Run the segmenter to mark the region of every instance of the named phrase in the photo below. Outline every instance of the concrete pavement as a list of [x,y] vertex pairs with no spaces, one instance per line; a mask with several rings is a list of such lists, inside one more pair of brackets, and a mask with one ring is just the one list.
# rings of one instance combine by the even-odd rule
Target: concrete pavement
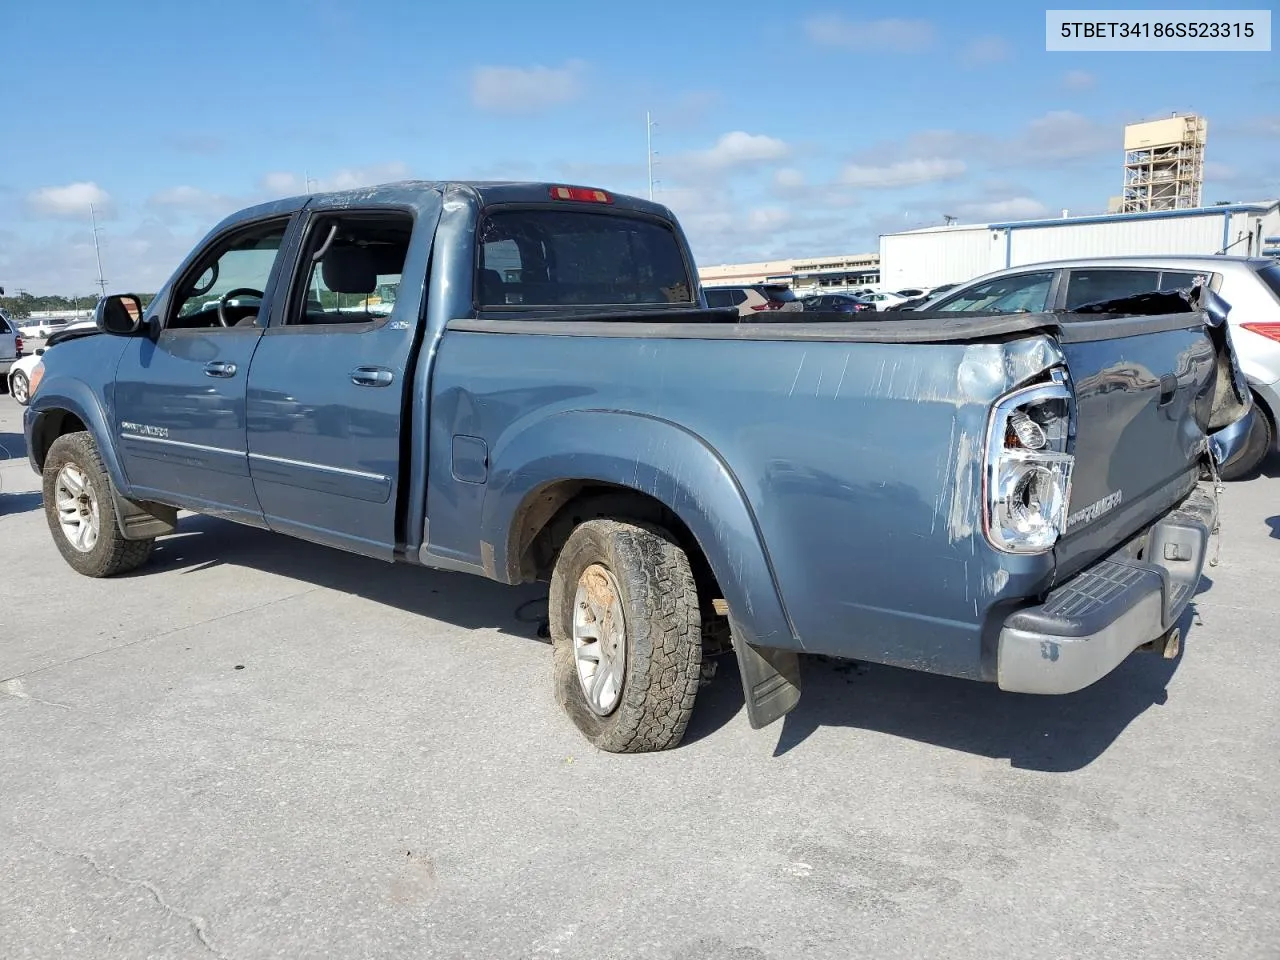
[[782,725],[750,731],[730,663],[703,693],[685,746],[665,754],[623,757],[592,753],[551,700],[549,649],[516,609],[544,591],[383,564],[204,518],[188,518],[138,574],[102,582],[76,576],[54,550],[20,439],[20,408],[4,395],[0,408],[0,538],[5,567],[0,626],[0,958],[518,957],[785,960],[792,958],[1280,958],[1280,670],[1277,666],[1280,480],[1266,476],[1227,487],[1221,562],[1209,572],[1179,661],[1137,655],[1096,686],[1062,699],[1012,696],[982,685],[889,669],[807,661],[802,706]]

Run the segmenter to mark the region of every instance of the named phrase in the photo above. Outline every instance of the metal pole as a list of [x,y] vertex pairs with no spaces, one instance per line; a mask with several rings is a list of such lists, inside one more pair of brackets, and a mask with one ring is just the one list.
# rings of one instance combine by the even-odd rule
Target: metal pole
[[648,200],[653,201],[653,168],[652,139],[651,135],[652,127],[651,115],[647,110],[646,115],[646,133],[647,155],[648,183]]
[[103,276],[103,272],[98,237],[98,230],[96,222],[96,211],[93,203],[90,203],[90,208],[95,250],[98,272],[98,279],[97,283],[100,288],[102,296],[105,296],[106,281]]

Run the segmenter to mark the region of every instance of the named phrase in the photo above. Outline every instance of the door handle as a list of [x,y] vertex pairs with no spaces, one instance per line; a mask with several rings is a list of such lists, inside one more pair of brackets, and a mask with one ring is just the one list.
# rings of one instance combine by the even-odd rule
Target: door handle
[[232,363],[217,361],[206,363],[204,370],[205,374],[210,377],[227,378],[235,376],[237,369],[236,365]]
[[389,385],[393,382],[394,376],[390,370],[374,367],[358,367],[350,373],[351,380],[354,384],[362,386],[380,387]]
[[1170,373],[1161,378],[1160,385],[1160,395],[1158,403],[1158,407],[1164,407],[1173,400],[1176,394],[1179,384],[1179,379]]

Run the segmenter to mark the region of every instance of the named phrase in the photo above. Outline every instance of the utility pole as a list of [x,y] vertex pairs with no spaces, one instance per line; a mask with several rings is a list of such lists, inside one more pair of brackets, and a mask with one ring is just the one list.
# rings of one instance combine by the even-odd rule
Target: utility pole
[[646,115],[646,133],[647,155],[648,185],[648,199],[652,202],[654,194],[653,159],[652,138],[652,130],[654,123],[651,118],[651,115],[647,110]]
[[98,227],[96,221],[96,212],[94,204],[90,203],[90,209],[95,252],[97,261],[98,277],[97,285],[100,287],[101,295],[105,297],[105,293],[107,282],[104,278],[103,273],[98,232]]

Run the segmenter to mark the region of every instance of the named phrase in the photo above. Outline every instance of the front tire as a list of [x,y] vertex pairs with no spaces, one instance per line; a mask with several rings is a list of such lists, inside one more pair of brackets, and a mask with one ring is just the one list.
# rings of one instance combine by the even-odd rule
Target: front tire
[[24,406],[28,405],[29,399],[29,383],[25,374],[19,371],[13,374],[10,380],[10,394],[17,403]]
[[620,754],[672,749],[683,739],[699,686],[702,653],[701,620],[695,581],[686,553],[660,527],[595,518],[577,526],[561,550],[552,574],[549,598],[550,627],[554,650],[554,684],[556,699],[588,741],[601,750]]
[[92,436],[85,431],[58,436],[50,448],[43,467],[43,497],[45,513],[55,544],[66,562],[79,573],[96,578],[109,577],[130,571],[142,565],[149,558],[155,539],[128,540],[121,536],[111,492],[111,482]]
[[1253,474],[1261,465],[1272,449],[1275,437],[1273,424],[1266,410],[1262,408],[1255,397],[1253,423],[1243,448],[1237,456],[1220,469],[1220,475],[1223,480],[1231,481],[1244,478]]

